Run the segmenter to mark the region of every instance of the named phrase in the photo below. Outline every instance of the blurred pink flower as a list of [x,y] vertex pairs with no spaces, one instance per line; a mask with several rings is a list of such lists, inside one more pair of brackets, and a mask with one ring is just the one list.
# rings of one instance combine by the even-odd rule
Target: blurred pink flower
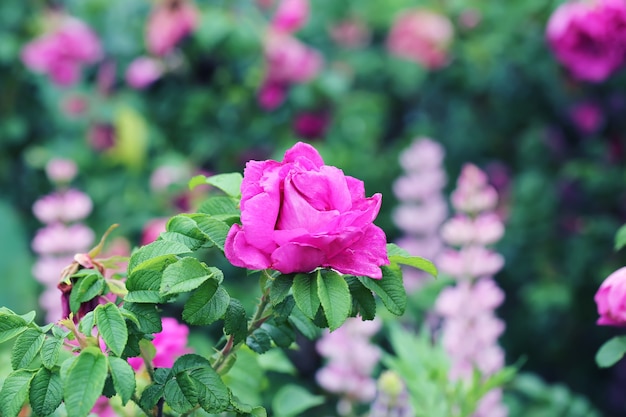
[[76,164],[73,160],[69,159],[59,158],[52,158],[46,165],[45,170],[48,177],[51,181],[61,183],[67,183],[73,180],[77,173],[77,168]]
[[465,164],[457,181],[457,187],[453,192],[451,196],[451,201],[453,206],[456,210],[470,214],[494,209],[498,200],[498,196],[497,192],[488,182],[486,174],[472,164]]
[[593,0],[585,1],[575,0],[563,3],[554,11],[547,25],[546,32],[547,39],[556,57],[570,72],[574,77],[584,81],[599,82],[603,81],[624,65],[626,58],[626,3],[622,0]]
[[437,257],[436,262],[441,272],[460,279],[469,279],[473,277],[481,277],[494,275],[501,270],[504,265],[504,258],[499,254],[480,246],[465,246],[458,251],[451,249],[446,249]]
[[141,56],[132,61],[127,69],[125,77],[127,82],[132,88],[139,89],[146,88],[160,78],[164,72],[162,63],[159,60],[145,56]]
[[482,213],[473,219],[468,216],[459,214],[452,218],[444,224],[441,230],[441,234],[444,241],[450,245],[459,246],[475,244],[484,245],[492,244],[501,239],[504,233],[504,227],[499,217],[494,213]]
[[472,417],[506,417],[509,415],[508,408],[503,404],[502,391],[501,389],[494,389],[484,395],[479,402],[477,408]]
[[263,109],[268,110],[273,110],[278,107],[283,103],[285,99],[288,86],[286,84],[282,83],[268,81],[266,80],[261,87],[258,93],[258,99],[259,103]]
[[40,198],[33,204],[33,212],[38,219],[43,223],[47,224],[56,222],[69,223],[84,219],[91,213],[93,206],[92,202],[88,195],[75,189],[70,189],[53,193]]
[[[156,351],[156,355],[153,359],[152,364],[155,368],[168,368],[172,366],[177,358],[192,351],[187,346],[188,342],[189,328],[185,325],[179,323],[175,318],[164,317],[162,320],[162,331],[154,335],[153,343]],[[132,357],[127,360],[136,372],[144,367],[143,359],[139,357]]]
[[198,23],[198,11],[191,1],[181,0],[166,0],[157,4],[150,15],[147,25],[146,36],[147,49],[153,54],[159,56],[164,56],[171,52],[180,41],[194,30]]
[[269,30],[265,38],[264,46],[264,50],[267,67],[267,78],[273,82],[294,83],[303,83],[312,80],[321,70],[323,63],[322,55],[317,51],[309,47],[292,36],[285,33]]
[[452,24],[446,16],[424,9],[412,9],[404,12],[398,16],[394,22],[387,39],[387,48],[391,54],[416,62],[428,69],[440,69],[449,63],[448,49],[454,35],[454,29]]
[[157,192],[165,191],[173,185],[178,184],[186,184],[186,181],[193,175],[189,167],[182,163],[172,163],[162,165],[156,168],[150,176],[150,187],[152,191]]
[[602,284],[595,295],[594,299],[597,305],[598,313],[600,316],[596,324],[603,325],[622,326],[626,325],[626,267],[622,267],[608,276]]
[[323,137],[325,134],[330,122],[330,114],[325,111],[320,111],[316,112],[303,112],[296,115],[293,124],[293,128],[296,135],[301,138],[312,139],[317,139]]
[[169,219],[170,218],[155,218],[146,223],[143,228],[141,240],[141,245],[146,245],[153,242],[158,239],[161,233],[166,231],[166,225]]
[[427,204],[423,204],[406,203],[399,206],[394,209],[392,216],[395,224],[406,232],[411,234],[435,232],[446,218],[448,212],[447,205],[443,199],[437,196],[430,199]]
[[271,22],[271,25],[273,29],[287,33],[292,33],[297,31],[307,23],[310,11],[309,0],[281,0]]
[[88,106],[88,100],[84,97],[80,95],[75,94],[71,94],[63,98],[60,106],[64,114],[68,116],[78,116],[82,114],[87,110]]
[[95,123],[89,128],[88,135],[88,141],[92,148],[98,151],[104,151],[111,148],[115,145],[116,141],[116,134],[114,126],[110,124],[106,123]]
[[604,116],[601,108],[597,104],[590,102],[583,102],[575,105],[570,111],[570,117],[577,128],[584,134],[591,134],[597,132],[601,126],[604,120]]
[[365,46],[369,43],[371,36],[371,31],[365,22],[357,18],[350,18],[337,23],[329,29],[331,38],[338,44],[347,48],[357,48]]
[[91,413],[99,417],[117,417],[119,416],[115,410],[110,406],[109,399],[105,396],[100,396],[91,411]]
[[37,259],[32,269],[33,276],[42,284],[47,285],[54,286],[55,293],[59,296],[56,286],[60,279],[62,270],[73,261],[73,256],[68,254],[69,255],[56,257],[57,256],[43,256]]
[[79,223],[67,226],[60,223],[54,223],[38,230],[32,242],[32,247],[35,252],[40,255],[78,253],[85,252],[92,244],[95,238],[94,233],[91,229],[84,225]]
[[73,17],[63,16],[57,21],[54,29],[29,43],[23,48],[21,56],[23,63],[32,70],[50,76],[53,82],[62,86],[68,86],[76,83],[79,78],[82,65],[94,63],[100,59],[102,55],[100,41],[94,32],[83,22]]

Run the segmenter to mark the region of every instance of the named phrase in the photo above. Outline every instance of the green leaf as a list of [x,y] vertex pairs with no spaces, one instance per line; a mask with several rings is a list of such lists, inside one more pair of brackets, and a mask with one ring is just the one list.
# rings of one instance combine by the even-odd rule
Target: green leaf
[[274,307],[275,306],[283,301],[288,294],[294,282],[294,275],[285,275],[281,274],[273,280],[272,285],[270,289],[270,301]]
[[105,287],[105,283],[104,279],[100,273],[94,270],[82,270],[85,271],[92,271],[88,274],[80,274],[78,279],[73,286],[70,295],[70,309],[73,313],[77,313],[81,304],[90,300],[103,293]]
[[318,338],[320,334],[320,328],[313,323],[298,307],[294,308],[292,313],[289,317],[289,322],[309,340],[314,340]]
[[140,304],[129,302],[125,302],[122,309],[134,314],[139,323],[139,330],[144,333],[149,334],[157,333],[162,331],[161,317],[154,304]]
[[392,243],[388,243],[386,246],[387,252],[388,257],[393,256],[398,256],[409,257],[411,256],[408,251],[407,251],[396,244]]
[[318,294],[316,275],[310,274],[297,274],[294,279],[293,284],[293,295],[297,306],[305,315],[311,319],[314,318],[320,306],[320,300]]
[[284,417],[291,417],[301,415],[304,411],[322,404],[326,401],[323,396],[317,396],[312,394],[305,389],[297,385],[290,384],[282,387],[275,395],[272,401],[272,409],[277,416]]
[[100,305],[95,309],[94,314],[96,325],[100,334],[107,346],[116,356],[120,356],[124,350],[128,339],[128,330],[124,318],[116,305],[110,302],[104,305]]
[[620,360],[626,352],[626,336],[618,336],[611,339],[604,343],[598,351],[595,358],[598,366],[603,368],[612,366]]
[[153,290],[140,290],[134,291],[128,293],[124,300],[132,303],[145,304],[159,304],[164,302],[164,300],[161,296],[159,291]]
[[135,373],[132,367],[128,363],[127,361],[116,357],[109,357],[108,360],[109,368],[115,390],[120,397],[123,405],[125,405],[131,398],[134,393],[136,386],[135,377]]
[[153,266],[154,264],[169,258],[173,255],[179,255],[187,253],[190,253],[190,249],[185,245],[179,242],[171,241],[158,240],[142,247],[133,253],[130,259],[128,267],[129,274],[132,275],[135,270]]
[[93,311],[89,311],[80,321],[78,327],[79,331],[84,334],[87,335],[91,335],[94,325],[95,318],[94,317],[94,313]]
[[139,403],[140,407],[145,410],[150,410],[154,408],[157,404],[159,400],[163,397],[164,393],[164,385],[158,384],[151,384],[143,390],[142,394],[140,398]]
[[23,332],[28,329],[28,323],[21,317],[13,313],[12,314],[3,312],[0,312],[0,343],[7,341],[17,336]]
[[376,313],[376,302],[372,292],[368,289],[354,276],[344,276],[348,284],[352,298],[353,306],[353,313],[360,315],[363,320],[374,320]]
[[197,224],[199,228],[209,239],[213,244],[223,251],[226,237],[230,229],[230,226],[224,222],[217,219],[209,215],[200,213],[189,215]]
[[176,374],[176,377],[170,380],[165,384],[164,391],[164,398],[168,405],[175,411],[179,413],[185,413],[193,409],[197,401],[197,394],[195,385],[187,373]]
[[161,239],[169,241],[176,241],[182,243],[194,251],[207,243],[208,238],[198,227],[195,221],[185,215],[178,215],[171,218],[168,222],[166,226],[167,231],[161,234]]
[[45,339],[45,335],[38,330],[32,329],[28,329],[17,338],[13,346],[11,354],[11,365],[14,370],[27,367],[39,353]]
[[617,251],[621,249],[625,246],[626,246],[626,224],[623,224],[618,230],[615,236],[615,242],[614,247],[615,251]]
[[352,304],[352,301],[348,285],[343,276],[334,271],[326,270],[324,272],[318,271],[317,276],[317,292],[328,323],[331,331],[335,330],[341,326],[349,316]]
[[224,288],[215,280],[212,279],[207,281],[194,291],[185,305],[182,315],[183,319],[188,323],[194,325],[207,325],[212,323],[219,319],[225,314],[230,302],[230,297]]
[[274,320],[278,323],[282,323],[287,322],[292,312],[295,307],[295,301],[293,295],[288,295],[284,300],[277,304],[273,307],[274,315]]
[[204,175],[197,175],[193,177],[192,177],[188,184],[189,189],[192,190],[198,186],[206,184],[207,177]]
[[240,213],[237,200],[226,196],[214,196],[206,199],[200,206],[197,211],[200,213],[208,214],[214,217],[222,218],[239,217]]
[[264,323],[261,327],[268,332],[271,338],[278,347],[285,348],[289,348],[295,341],[296,336],[295,332],[291,326],[288,322],[280,325],[275,325],[267,323]]
[[198,401],[202,408],[209,413],[218,413],[226,410],[230,402],[230,398],[228,389],[219,376],[209,365],[204,367],[192,370],[189,373],[190,378],[195,384]]
[[18,315],[27,323],[25,324],[31,324],[36,316],[36,312],[35,311],[31,311],[27,313],[22,315]]
[[104,384],[107,377],[107,358],[97,347],[88,347],[83,349],[77,358],[73,362],[67,372],[67,378],[64,379],[64,398],[68,417],[86,417],[90,412],[103,390]]
[[386,308],[393,314],[398,315],[402,315],[406,309],[407,299],[406,292],[402,280],[402,274],[400,268],[396,266],[383,266],[381,268],[383,275],[382,279],[377,280],[367,277],[357,277],[364,286],[377,294],[381,299]]
[[20,369],[9,374],[4,381],[2,388],[0,391],[0,409],[2,417],[16,417],[26,401],[28,396],[30,384],[34,374],[26,370]]
[[30,384],[29,396],[30,404],[35,415],[40,416],[46,416],[52,414],[60,405],[63,399],[63,391],[62,382],[59,374],[42,367],[34,376]]
[[270,336],[266,330],[259,328],[254,331],[251,335],[247,337],[246,342],[247,346],[255,352],[259,354],[263,354],[271,348],[271,340]]
[[434,264],[430,261],[424,258],[416,256],[406,256],[394,255],[389,257],[389,259],[392,264],[396,264],[407,265],[421,270],[428,273],[434,277],[437,277],[438,273],[437,269]]
[[236,345],[245,340],[247,335],[247,317],[245,309],[239,300],[231,298],[224,318],[224,332],[229,335],[233,335],[233,343]]
[[43,343],[40,353],[41,360],[44,367],[51,369],[57,364],[59,357],[63,344],[63,339],[58,338],[54,337],[47,337]]
[[241,185],[243,178],[240,173],[226,173],[216,175],[206,178],[206,183],[212,185],[217,188],[223,191],[228,195],[233,197],[237,197],[241,196]]
[[163,272],[160,288],[161,295],[172,295],[191,291],[197,288],[207,280],[213,278],[219,281],[223,278],[223,273],[219,269],[212,267],[208,267],[196,259],[191,257],[184,258],[179,261],[168,266]]

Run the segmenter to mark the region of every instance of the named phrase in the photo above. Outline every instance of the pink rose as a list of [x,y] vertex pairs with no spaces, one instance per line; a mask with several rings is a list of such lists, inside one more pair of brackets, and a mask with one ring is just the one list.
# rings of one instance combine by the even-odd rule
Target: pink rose
[[626,325],[626,267],[622,267],[610,275],[606,279],[601,285],[594,298],[600,317],[596,323],[600,325],[607,325],[622,326]]
[[146,37],[147,48],[153,55],[162,56],[169,54],[180,41],[194,30],[198,22],[198,12],[194,5],[190,2],[182,0],[168,0],[158,5],[151,13],[147,26]]
[[[156,353],[152,363],[155,368],[167,368],[172,367],[177,358],[192,351],[187,346],[188,341],[189,329],[186,325],[180,323],[174,318],[166,317],[162,319],[162,331],[154,335],[153,343],[155,347]],[[143,359],[139,357],[132,357],[127,360],[136,372],[144,367]]]
[[454,28],[447,17],[431,11],[418,9],[404,12],[394,22],[387,39],[387,48],[391,54],[414,61],[428,69],[438,69],[448,64],[448,48],[453,38]]
[[267,64],[267,78],[273,82],[286,83],[302,83],[307,82],[315,78],[320,71],[323,65],[323,58],[319,52],[309,47],[295,38],[285,33],[270,30],[268,33],[264,42],[264,51]]
[[132,61],[127,70],[125,75],[126,81],[133,89],[142,89],[147,87],[161,77],[163,73],[163,66],[160,61],[146,56],[141,56]]
[[366,199],[363,181],[345,175],[340,169],[325,165],[319,154],[312,146],[300,142],[287,151],[282,162],[270,160],[247,162],[242,185],[241,214],[242,225],[234,224],[228,234],[225,245],[225,255],[233,265],[253,269],[271,268],[284,273],[309,272],[319,267],[330,267],[342,273],[381,278],[382,274],[379,267],[388,263],[386,252],[386,237],[383,230],[372,224],[381,206],[381,194],[376,194]]
[[558,60],[578,79],[595,82],[603,81],[624,64],[626,57],[626,3],[622,0],[596,0],[594,1],[574,1],[564,3],[557,8],[550,18],[546,31],[547,39]]
[[272,20],[271,25],[274,29],[288,33],[292,33],[297,31],[307,22],[310,12],[310,8],[308,0],[282,0],[280,3]]

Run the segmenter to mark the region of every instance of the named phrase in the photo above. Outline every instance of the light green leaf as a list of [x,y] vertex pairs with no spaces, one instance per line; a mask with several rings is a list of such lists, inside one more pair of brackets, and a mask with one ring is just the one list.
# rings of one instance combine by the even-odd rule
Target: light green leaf
[[78,327],[80,332],[86,335],[91,335],[94,325],[94,313],[93,311],[89,311],[80,321]]
[[396,256],[409,257],[411,256],[408,251],[407,251],[396,244],[392,243],[388,243],[386,246],[387,252],[388,257],[392,256]]
[[612,366],[620,360],[626,352],[626,336],[618,336],[611,339],[604,343],[598,351],[596,355],[596,362],[598,366],[603,368]]
[[160,288],[161,295],[172,295],[191,291],[197,288],[207,280],[213,278],[219,281],[223,278],[223,274],[219,269],[212,267],[208,267],[203,263],[194,258],[184,258],[179,261],[168,266],[163,272]]
[[225,313],[229,305],[230,297],[226,291],[216,280],[210,279],[193,292],[186,304],[183,310],[182,317],[187,323],[195,325],[208,325],[221,318]]
[[276,393],[272,401],[272,409],[277,417],[291,417],[301,415],[304,411],[322,404],[326,401],[323,396],[317,396],[312,394],[305,389],[299,386],[290,384],[283,387]]
[[313,319],[315,316],[320,306],[320,300],[318,294],[316,275],[312,274],[297,274],[294,279],[292,288],[295,301],[298,307],[308,318]]
[[34,375],[33,373],[22,369],[9,373],[4,382],[0,391],[0,409],[2,417],[16,417],[27,399],[31,381]]
[[189,189],[192,190],[198,186],[202,185],[207,184],[207,177],[204,175],[197,175],[193,177],[192,177],[188,184]]
[[166,225],[166,232],[161,234],[161,239],[172,241],[177,241],[184,244],[192,250],[196,250],[207,242],[208,238],[198,227],[195,221],[186,215],[178,215],[171,218]]
[[64,380],[63,393],[68,417],[86,417],[90,412],[102,392],[107,375],[107,358],[97,347],[86,347],[73,362],[67,371],[67,376]]
[[226,237],[230,229],[230,226],[224,222],[217,219],[209,215],[200,213],[189,215],[196,223],[201,231],[206,235],[213,244],[223,251]]
[[233,197],[237,197],[241,196],[241,185],[243,178],[240,173],[227,173],[216,175],[206,178],[206,183],[211,185],[222,190],[228,195]]
[[335,330],[341,326],[349,316],[352,304],[352,301],[348,285],[343,276],[334,271],[326,270],[323,272],[318,270],[317,277],[317,292],[323,309],[331,331]]
[[51,370],[57,364],[62,346],[63,346],[63,339],[58,338],[54,337],[47,337],[43,344],[41,348],[40,355],[43,366]]
[[618,230],[615,236],[615,242],[614,247],[615,251],[617,251],[624,247],[626,244],[626,224],[623,224]]
[[105,288],[105,281],[101,274],[94,271],[93,273],[81,276],[74,285],[70,294],[70,310],[74,313],[78,312],[81,304],[90,300],[101,294]]
[[135,291],[129,292],[125,298],[125,301],[134,303],[143,304],[159,304],[164,302],[163,298],[158,290],[139,290]]
[[115,355],[120,356],[124,350],[128,339],[128,331],[125,320],[118,308],[115,304],[110,302],[104,305],[99,305],[94,312],[95,322],[100,334],[107,346]]
[[382,279],[378,280],[367,277],[357,277],[363,285],[378,295],[387,309],[393,314],[401,316],[406,308],[407,301],[406,292],[403,284],[401,271],[399,267],[395,266],[383,266],[381,268],[383,275]]
[[221,218],[232,217],[239,217],[240,213],[237,200],[230,197],[222,196],[214,196],[206,199],[200,206],[197,211],[200,213],[208,214],[212,216]]
[[23,332],[28,329],[27,322],[23,318],[13,313],[0,312],[0,343],[4,342],[13,338],[17,336]]
[[31,311],[27,313],[22,315],[18,315],[28,324],[31,324],[36,316],[36,312],[35,311]]
[[396,264],[407,265],[421,270],[428,273],[434,277],[437,277],[438,273],[437,269],[433,263],[427,259],[416,256],[406,256],[394,255],[389,257],[389,259],[392,264]]
[[127,361],[116,357],[109,357],[108,360],[109,368],[115,390],[120,397],[123,405],[125,405],[131,398],[136,388],[135,375],[133,368],[129,365]]
[[147,334],[151,334],[161,332],[162,329],[161,317],[154,304],[140,304],[129,302],[125,302],[122,309],[134,314],[139,323],[139,330]]
[[29,396],[30,404],[35,415],[40,416],[46,416],[52,414],[60,405],[63,399],[63,391],[62,382],[60,376],[57,372],[53,372],[45,368],[41,368],[34,376],[30,384],[30,391]]
[[13,346],[11,354],[11,365],[14,370],[27,367],[39,353],[45,339],[45,335],[38,330],[32,329],[28,329],[17,338]]
[[274,279],[271,286],[270,291],[270,301],[274,307],[275,306],[283,301],[290,291],[294,281],[294,275],[285,275],[281,274]]
[[190,249],[182,243],[171,241],[158,240],[136,250],[131,256],[128,267],[129,274],[132,274],[135,270],[155,266],[153,265],[174,255],[179,255],[187,253],[190,253]]

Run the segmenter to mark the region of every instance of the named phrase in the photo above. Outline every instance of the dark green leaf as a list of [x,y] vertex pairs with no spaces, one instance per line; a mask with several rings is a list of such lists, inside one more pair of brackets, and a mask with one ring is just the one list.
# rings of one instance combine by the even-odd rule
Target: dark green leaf
[[133,369],[126,360],[114,357],[108,357],[109,368],[115,389],[115,390],[120,397],[123,405],[126,405],[134,393],[136,385],[135,382],[135,374]]
[[59,407],[63,399],[63,391],[61,378],[58,373],[54,373],[45,368],[41,368],[34,376],[30,384],[30,391],[29,396],[30,404],[35,415],[44,417],[51,414]]
[[34,374],[30,372],[22,369],[13,372],[8,375],[5,380],[0,391],[0,409],[2,417],[16,417],[27,399],[29,391],[29,387]]
[[133,253],[130,259],[128,267],[129,274],[132,275],[135,270],[146,268],[146,267],[154,269],[154,265],[159,263],[175,255],[179,255],[189,253],[190,249],[185,245],[178,242],[159,240],[142,247]]
[[219,376],[209,365],[201,368],[190,370],[189,375],[192,381],[194,381],[199,403],[204,410],[210,413],[218,413],[226,410],[229,404],[230,398],[228,389]]
[[343,276],[334,271],[326,270],[324,272],[318,271],[317,276],[317,289],[319,298],[331,331],[335,330],[342,325],[350,314],[352,303],[351,297],[348,285]]
[[316,275],[314,274],[297,274],[294,279],[293,284],[293,295],[297,306],[305,315],[311,319],[313,319],[320,306],[320,300],[318,295]]
[[195,354],[185,354],[177,359],[172,367],[172,373],[175,374],[205,367],[211,367],[210,362],[205,358],[199,355]]
[[270,301],[274,306],[278,304],[283,301],[288,294],[293,284],[294,280],[294,275],[285,275],[281,274],[273,280],[272,285],[270,289]]
[[615,238],[614,249],[617,251],[623,248],[626,244],[626,224],[623,224],[618,230],[615,236]]
[[240,190],[243,177],[240,173],[227,173],[216,175],[206,178],[206,183],[212,185],[217,188],[223,191],[228,195],[234,197],[239,197],[241,194],[241,190]]
[[320,333],[320,328],[313,323],[307,316],[302,313],[300,309],[296,307],[293,311],[289,318],[289,322],[294,325],[296,329],[301,332],[304,336],[310,340],[314,340],[319,337]]
[[326,399],[322,396],[315,396],[302,387],[295,385],[286,385],[277,392],[272,401],[272,409],[276,415],[283,417],[288,417],[299,416],[305,411],[316,406],[323,404]]
[[44,342],[41,348],[40,355],[42,363],[46,368],[51,369],[57,364],[59,357],[63,344],[63,339],[58,338],[54,337],[47,337]]
[[181,372],[165,384],[164,393],[164,398],[168,405],[175,411],[179,413],[185,413],[193,409],[198,400],[196,386],[187,373]]
[[293,296],[289,295],[282,301],[274,306],[273,311],[274,309],[274,320],[278,323],[286,322],[289,318],[295,306],[295,301]]
[[381,269],[383,273],[382,279],[378,280],[367,277],[358,277],[359,281],[366,287],[378,295],[387,309],[393,314],[398,315],[403,315],[407,302],[406,292],[403,284],[401,271],[399,267],[395,266],[383,266]]
[[17,315],[8,313],[0,312],[0,343],[4,342],[13,338],[17,336],[23,332],[27,329],[27,322],[21,317]]
[[264,323],[261,328],[267,331],[271,338],[278,347],[284,348],[288,348],[294,343],[296,336],[295,332],[291,326],[287,321],[286,323],[279,325],[273,325],[268,323]]
[[145,410],[150,410],[154,408],[157,404],[159,400],[163,397],[164,391],[164,385],[156,384],[151,384],[143,390],[139,403],[140,407]]
[[11,354],[11,365],[14,370],[27,367],[39,353],[45,339],[45,335],[38,330],[32,329],[28,329],[17,338],[13,346]]
[[191,257],[184,258],[179,261],[168,266],[163,272],[160,288],[161,295],[169,295],[192,291],[197,288],[210,278],[215,279],[219,282],[223,277],[223,273],[219,269],[212,267],[208,267],[196,259]]
[[246,340],[247,346],[251,348],[255,352],[259,354],[265,353],[267,351],[271,348],[271,339],[269,334],[263,329],[259,328],[254,331]]
[[230,229],[230,226],[224,222],[206,214],[198,213],[190,215],[190,216],[197,224],[199,228],[209,239],[213,244],[223,251],[226,237]]
[[67,372],[67,376],[64,380],[63,393],[68,417],[86,417],[93,407],[102,392],[107,375],[107,358],[98,348],[92,347],[88,347],[83,349],[77,358],[73,362]]
[[236,345],[245,340],[247,335],[247,317],[245,309],[239,300],[231,298],[224,319],[224,332],[229,335],[233,335],[233,343]]
[[124,318],[116,305],[110,302],[104,305],[99,305],[94,312],[95,321],[100,335],[103,339],[107,346],[115,355],[120,356],[124,350],[128,339],[128,330]]
[[225,313],[229,305],[230,297],[224,288],[218,284],[216,280],[211,279],[207,281],[194,291],[185,305],[182,316],[187,323],[195,325],[208,325],[221,318]]
[[149,334],[157,333],[162,331],[161,317],[154,304],[140,304],[129,302],[125,302],[122,309],[134,314],[139,323],[139,330],[144,333]]
[[360,315],[363,320],[374,320],[376,313],[376,302],[372,292],[368,289],[354,276],[344,276],[348,284],[352,298],[353,306],[353,315]]
[[611,339],[604,343],[598,351],[596,355],[596,362],[599,367],[609,367],[613,365],[619,361],[623,356],[626,351],[626,336],[618,336]]
[[73,313],[77,313],[81,304],[90,300],[103,293],[105,286],[105,281],[101,274],[94,270],[88,270],[86,271],[94,271],[89,274],[82,274],[73,286],[70,295],[70,309]]

